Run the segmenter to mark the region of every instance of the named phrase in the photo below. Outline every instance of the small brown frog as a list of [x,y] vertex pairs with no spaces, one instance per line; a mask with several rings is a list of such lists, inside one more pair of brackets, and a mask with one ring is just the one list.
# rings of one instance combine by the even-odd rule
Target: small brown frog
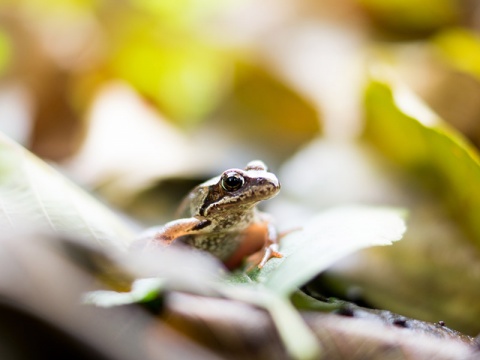
[[180,241],[202,250],[207,251],[221,260],[230,269],[237,267],[245,257],[250,256],[248,260],[262,268],[271,257],[283,257],[278,251],[278,236],[270,216],[257,210],[255,205],[261,201],[269,199],[277,195],[280,189],[280,183],[275,175],[267,171],[266,165],[260,160],[249,162],[245,169],[228,169],[220,175],[205,182],[193,189],[183,202],[181,207],[189,210],[190,217],[172,221],[161,227],[155,235],[148,240],[148,246],[167,246],[176,241]]

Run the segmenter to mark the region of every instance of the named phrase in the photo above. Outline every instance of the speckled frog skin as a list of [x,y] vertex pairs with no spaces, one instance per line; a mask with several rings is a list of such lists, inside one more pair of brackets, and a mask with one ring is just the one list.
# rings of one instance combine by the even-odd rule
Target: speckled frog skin
[[176,240],[184,242],[199,249],[207,251],[221,260],[230,268],[235,267],[245,257],[250,255],[253,260],[260,268],[272,257],[279,257],[283,256],[278,252],[278,237],[270,217],[256,209],[256,203],[276,196],[280,190],[280,184],[276,176],[272,173],[268,172],[265,164],[259,160],[248,163],[244,170],[240,169],[230,169],[225,171],[220,175],[201,184],[191,191],[184,202],[183,207],[189,209],[190,217],[176,220],[168,223],[160,229],[150,241],[150,245],[168,246]]

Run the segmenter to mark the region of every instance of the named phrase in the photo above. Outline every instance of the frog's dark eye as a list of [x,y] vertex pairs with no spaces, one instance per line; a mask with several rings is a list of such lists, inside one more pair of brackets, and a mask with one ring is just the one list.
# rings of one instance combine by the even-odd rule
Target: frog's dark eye
[[229,192],[231,192],[235,191],[239,189],[243,186],[244,182],[244,178],[240,174],[233,172],[232,173],[228,173],[223,177],[221,181],[221,185],[223,189]]

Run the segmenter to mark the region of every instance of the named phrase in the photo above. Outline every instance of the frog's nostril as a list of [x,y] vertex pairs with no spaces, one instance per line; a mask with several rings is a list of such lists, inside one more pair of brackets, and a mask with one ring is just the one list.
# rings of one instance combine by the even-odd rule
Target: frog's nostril
[[264,187],[270,189],[270,191],[281,188],[280,187],[280,185],[279,180],[273,177],[257,177],[255,183],[256,181],[257,186]]

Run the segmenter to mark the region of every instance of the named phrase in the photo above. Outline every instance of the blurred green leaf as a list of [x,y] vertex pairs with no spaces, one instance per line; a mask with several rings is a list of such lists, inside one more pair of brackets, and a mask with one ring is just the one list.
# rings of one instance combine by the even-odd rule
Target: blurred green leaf
[[480,37],[472,31],[460,28],[448,28],[430,38],[428,42],[419,42],[402,46],[381,46],[384,52],[381,56],[392,64],[393,70],[400,77],[407,87],[426,103],[441,119],[449,123],[467,137],[476,145],[480,145],[480,129],[478,119],[480,115]]
[[84,303],[94,305],[101,307],[111,307],[115,306],[146,302],[154,300],[158,295],[164,286],[164,281],[158,278],[152,278],[150,279],[137,279],[132,285],[131,291],[127,292],[121,292],[101,290],[91,292],[86,294],[83,299]]
[[[365,96],[366,118],[365,138],[374,144],[383,155],[395,162],[419,184],[403,184],[406,204],[412,208],[408,233],[404,242],[389,251],[379,253],[375,248],[368,251],[349,269],[339,270],[349,285],[362,286],[362,296],[374,306],[385,307],[402,314],[430,321],[444,320],[452,327],[470,334],[478,333],[479,326],[476,320],[480,311],[478,304],[479,291],[476,285],[479,280],[479,240],[480,230],[477,217],[480,209],[477,183],[480,179],[478,152],[454,129],[444,122],[407,88],[394,80],[390,74],[376,73],[367,87]],[[374,270],[381,268],[382,272]]]
[[379,148],[382,152],[405,168],[417,174],[433,189],[440,199],[446,202],[459,221],[479,246],[480,242],[480,223],[477,216],[480,212],[480,193],[478,186],[480,179],[480,168],[478,153],[459,133],[441,120],[432,112],[412,93],[408,89],[393,82],[374,78],[368,85],[365,96],[366,118],[365,137]]
[[56,233],[85,238],[93,243],[115,248],[125,249],[133,236],[130,232],[113,213],[89,195],[85,193],[47,165],[11,140],[0,134],[0,228],[3,234],[13,233],[25,230],[31,230],[52,231]]

